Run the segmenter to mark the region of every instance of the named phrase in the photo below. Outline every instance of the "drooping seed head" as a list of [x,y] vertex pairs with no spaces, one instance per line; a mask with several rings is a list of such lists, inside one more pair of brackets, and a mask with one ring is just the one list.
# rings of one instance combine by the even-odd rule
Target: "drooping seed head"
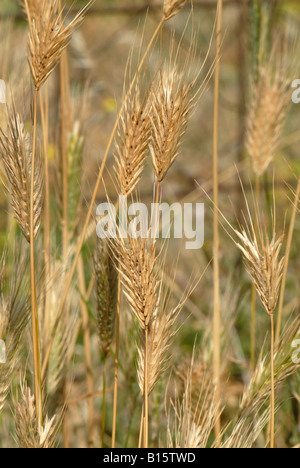
[[179,12],[186,2],[186,0],[164,0],[163,13],[165,21],[166,20],[168,20]]

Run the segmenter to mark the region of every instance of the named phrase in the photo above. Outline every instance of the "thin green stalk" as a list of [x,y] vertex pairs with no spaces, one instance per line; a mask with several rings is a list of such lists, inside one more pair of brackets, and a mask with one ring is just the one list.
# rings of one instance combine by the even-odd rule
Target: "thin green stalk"
[[[89,326],[89,318],[88,309],[85,300],[88,301],[86,290],[84,274],[84,268],[82,256],[80,257],[77,269],[78,271],[78,283],[80,291],[82,296],[80,301],[83,335],[84,342],[85,360],[86,373],[87,389],[88,394],[92,395],[94,390],[94,382],[92,370],[91,340]],[[89,396],[88,401],[88,447],[93,449],[94,445],[94,405],[93,398]]]
[[118,387],[118,379],[119,357],[119,343],[120,321],[120,312],[121,290],[121,286],[120,275],[118,278],[118,301],[117,305],[116,328],[116,339],[115,356],[114,379],[114,386],[113,409],[113,413],[112,436],[112,448],[115,448],[116,440],[116,431],[117,409]]
[[252,69],[252,73],[255,83],[258,79],[259,59],[260,44],[261,24],[261,9],[260,0],[251,0],[249,8],[250,20],[250,43],[251,51]]

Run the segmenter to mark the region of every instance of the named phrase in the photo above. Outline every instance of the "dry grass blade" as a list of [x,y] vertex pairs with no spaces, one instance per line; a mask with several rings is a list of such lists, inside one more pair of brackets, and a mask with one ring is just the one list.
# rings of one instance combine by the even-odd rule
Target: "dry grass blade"
[[269,411],[265,410],[261,415],[258,411],[254,411],[254,406],[249,408],[240,416],[232,429],[230,434],[226,438],[224,442],[221,446],[222,449],[248,449],[253,448],[258,438],[261,434],[263,430],[266,426],[269,420]]
[[94,265],[96,282],[97,302],[97,314],[98,330],[100,341],[101,349],[104,355],[108,354],[113,339],[117,308],[118,286],[118,273],[111,257],[107,242],[99,240],[98,245],[97,253],[94,260]]
[[147,153],[150,135],[149,130],[149,112],[147,99],[147,95],[143,98],[137,85],[125,103],[118,130],[118,137],[115,146],[115,172],[117,180],[119,192],[124,195],[129,195],[133,191],[140,179]]
[[[8,116],[8,129],[4,132],[1,128],[0,141],[0,152],[9,185],[10,199],[15,217],[27,241],[30,242],[30,194],[32,162],[32,139],[31,134],[26,131],[24,122],[13,107]],[[40,225],[40,218],[42,206],[42,175],[40,167],[37,169],[34,168],[35,172],[34,177],[34,186],[33,213],[34,225],[33,230],[35,239],[38,233]]]
[[5,352],[6,362],[0,365],[0,413],[4,405],[5,400],[10,389],[11,382],[18,363],[20,358],[21,344],[23,333],[29,321],[30,309],[29,297],[25,293],[23,281],[23,264],[21,259],[18,269],[15,282],[11,284],[8,290],[9,294],[4,294],[4,286],[3,275],[5,263],[3,257],[1,261],[1,282],[0,287],[1,291],[0,298],[0,338],[5,344]]
[[[270,414],[268,409],[264,409],[267,401],[270,397],[272,392],[270,375],[271,363],[271,358],[270,354],[263,355],[262,351],[253,375],[243,394],[240,406],[240,413],[235,423],[227,436],[221,448],[252,448],[270,419]],[[300,363],[296,364],[291,358],[291,353],[292,345],[299,335],[299,328],[300,324],[299,317],[287,326],[282,335],[278,346],[274,353],[274,370],[275,388],[279,389],[281,385],[285,382],[287,378],[299,372]],[[228,428],[224,431],[228,432]]]
[[[298,317],[293,322],[288,324],[283,332],[278,346],[274,352],[274,365],[275,387],[277,388],[284,383],[287,378],[299,371],[300,363],[295,363],[291,358],[293,348],[292,344],[299,336],[300,322]],[[270,354],[264,355],[262,352],[253,375],[243,395],[241,406],[241,412],[252,405],[257,407],[261,404],[265,403],[271,393],[270,370]]]
[[29,51],[28,62],[36,90],[39,90],[42,85],[47,79],[58,63],[61,57],[63,51],[69,44],[73,32],[81,23],[84,17],[85,12],[93,2],[89,2],[72,20],[67,26],[61,21],[63,12],[59,7],[59,0],[47,0],[42,2],[39,0],[24,0],[27,15],[29,24],[29,36],[28,43]]

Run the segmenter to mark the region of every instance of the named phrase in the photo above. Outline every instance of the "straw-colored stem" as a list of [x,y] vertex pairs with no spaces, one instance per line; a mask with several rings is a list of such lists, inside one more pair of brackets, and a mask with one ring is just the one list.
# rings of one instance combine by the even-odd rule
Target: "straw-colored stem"
[[[85,357],[86,377],[88,394],[92,395],[94,390],[94,382],[92,370],[91,343],[90,331],[89,326],[89,317],[87,307],[85,302],[82,298],[80,301],[81,310],[81,314],[83,333],[84,347]],[[94,407],[93,400],[92,396],[88,398],[88,444],[89,448],[94,448]],[[81,255],[80,257],[77,269],[79,290],[80,290],[82,297],[86,299],[86,289],[85,284],[84,273],[83,260]]]
[[118,379],[119,357],[119,344],[120,322],[120,313],[121,291],[121,286],[120,275],[118,281],[118,300],[117,305],[116,328],[116,334],[115,341],[116,339],[115,350],[114,373],[114,386],[113,409],[113,413],[112,436],[112,448],[115,448],[116,440],[116,432],[117,410],[118,388]]
[[283,275],[280,294],[279,301],[278,311],[278,315],[276,329],[276,337],[275,341],[276,345],[278,345],[280,337],[282,321],[284,301],[286,284],[290,255],[292,244],[295,225],[298,203],[299,205],[300,193],[300,176],[299,178],[294,201],[292,214],[288,233],[286,250],[285,255]]
[[107,148],[103,159],[90,203],[89,208],[81,234],[77,250],[66,284],[56,319],[53,328],[49,345],[45,355],[42,370],[42,376],[44,376],[46,372],[50,355],[54,340],[57,327],[63,312],[65,303],[76,269],[77,264],[85,238],[90,221],[104,171],[111,147],[114,141],[116,131],[117,131],[119,123],[121,117],[126,103],[136,82],[136,79],[142,68],[155,40],[164,23],[164,19],[162,19],[156,29],[150,41],[143,57],[140,62],[139,66],[123,102],[109,140]]
[[274,318],[273,314],[270,316],[271,320],[271,394],[270,415],[270,447],[271,449],[275,447],[275,440],[274,442],[275,434],[275,388],[274,367]]
[[144,409],[145,407],[144,422],[145,426],[144,427],[144,448],[148,448],[149,438],[149,404],[148,383],[148,356],[149,338],[149,334],[148,325],[145,330],[145,353],[144,374]]
[[143,435],[144,425],[144,403],[143,403],[141,415],[140,429],[139,436],[139,441],[138,448],[142,448]]
[[[63,209],[62,224],[62,236],[63,258],[67,259],[69,238],[68,229],[68,166],[67,143],[67,121],[66,96],[66,88],[65,73],[66,63],[67,57],[65,49],[61,56],[59,69],[60,75],[60,94],[61,116],[61,148],[62,170],[62,205]],[[60,12],[62,9],[62,3],[60,0],[59,4]],[[62,22],[62,16],[61,19]]]
[[35,401],[37,418],[37,426],[43,422],[42,409],[42,387],[41,370],[40,355],[39,332],[39,325],[37,303],[36,289],[35,266],[34,243],[34,193],[35,171],[36,134],[37,130],[37,95],[38,93],[35,89],[34,98],[34,104],[33,143],[32,151],[31,172],[30,201],[30,254],[31,288],[31,307],[32,329],[33,348],[34,366],[34,375]]
[[62,226],[63,234],[63,258],[66,259],[68,250],[68,208],[68,160],[67,156],[66,135],[67,132],[66,127],[66,113],[65,92],[64,69],[64,63],[65,55],[64,52],[61,59],[60,68],[60,84],[61,106],[61,146],[62,154],[61,152],[62,162],[62,196],[63,204],[62,202],[63,210]]
[[41,119],[43,134],[44,162],[44,265],[45,270],[44,277],[44,286],[45,304],[44,308],[45,326],[45,332],[47,334],[44,338],[46,343],[48,343],[48,332],[50,329],[50,310],[49,312],[50,304],[49,294],[50,274],[51,276],[50,267],[51,250],[50,243],[50,187],[49,174],[48,151],[48,146],[49,110],[49,91],[48,82],[45,83],[45,104],[43,101],[43,95],[41,90],[39,91],[39,95],[41,115]]
[[[253,372],[255,368],[256,362],[256,289],[254,284],[252,282],[252,288],[251,311],[251,338],[250,363],[251,371]],[[259,210],[260,198],[260,177],[257,176],[255,182],[255,201],[257,210]]]
[[[213,236],[213,251],[214,259],[213,263],[214,277],[214,306],[213,329],[213,366],[214,378],[216,389],[215,398],[216,406],[220,408],[221,391],[220,388],[220,378],[221,368],[220,361],[221,357],[220,328],[220,288],[219,265],[219,246],[220,246],[218,217],[219,213],[219,200],[218,159],[218,149],[219,141],[218,137],[219,115],[219,89],[220,67],[220,53],[221,43],[222,21],[222,14],[223,0],[218,0],[218,4],[216,36],[216,62],[215,75],[214,98],[214,112],[213,135],[213,195],[214,207]],[[221,426],[220,416],[217,416],[215,426],[215,434],[217,441],[220,438]]]
[[[69,449],[70,447],[70,421],[69,408],[67,407],[64,414],[63,422],[62,427],[63,425],[63,439],[64,449]],[[65,381],[63,387],[63,396],[64,400],[66,400],[66,396],[68,392],[67,389],[67,381]]]
[[252,284],[252,288],[251,307],[251,358],[250,362],[251,372],[253,372],[255,368],[256,358],[256,289],[254,284]]
[[102,390],[103,394],[102,399],[102,418],[101,437],[101,447],[104,448],[104,442],[106,413],[106,381],[107,361],[107,353],[104,357],[103,372],[103,385]]

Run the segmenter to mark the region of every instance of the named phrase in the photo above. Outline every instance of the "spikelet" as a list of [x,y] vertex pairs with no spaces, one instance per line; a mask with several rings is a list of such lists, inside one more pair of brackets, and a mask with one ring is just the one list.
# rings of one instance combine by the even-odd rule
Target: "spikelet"
[[[162,374],[166,371],[169,363],[168,351],[177,332],[176,321],[180,313],[184,303],[180,303],[177,307],[172,308],[171,306],[161,299],[161,294],[159,294],[157,307],[152,317],[149,327],[148,367],[148,395],[150,395]],[[141,344],[138,349],[138,382],[142,396],[145,392],[144,372],[145,358],[145,348],[144,335],[141,334],[140,340]]]
[[165,20],[168,20],[179,12],[186,2],[186,0],[164,0],[163,11],[163,15]]
[[157,307],[160,283],[157,270],[158,258],[156,251],[156,243],[154,239],[135,238],[129,237],[127,241],[122,238],[118,238],[114,239],[114,255],[117,256],[121,281],[124,287],[125,295],[143,331],[148,327]]
[[273,315],[277,305],[278,301],[283,272],[284,258],[280,258],[280,254],[283,241],[283,235],[277,239],[274,231],[271,240],[270,240],[266,231],[257,237],[254,232],[252,236],[243,228],[241,232],[234,230],[239,240],[236,244],[243,254],[247,270],[251,278],[263,305],[266,311],[269,315]]
[[34,397],[31,392],[25,381],[21,382],[20,387],[21,393],[20,400],[15,399],[14,404],[14,408],[16,431],[17,439],[19,447],[28,449],[41,448],[46,449],[55,448],[57,434],[61,420],[60,417],[55,416],[50,419],[46,415],[43,426],[39,425],[37,427]]
[[189,71],[180,73],[176,64],[159,71],[151,91],[151,109],[150,113],[151,129],[151,134],[150,151],[155,172],[157,179],[161,182],[165,177],[169,169],[178,157],[180,144],[186,131],[190,115],[195,103],[194,100],[195,95],[193,91],[195,82],[189,80]]
[[278,147],[283,126],[290,97],[290,83],[288,79],[286,70],[282,66],[278,66],[273,72],[271,65],[261,66],[258,73],[258,80],[252,86],[249,110],[248,115],[246,141],[246,148],[251,158],[255,174],[261,176],[267,169],[270,164],[273,160]]
[[179,376],[179,391],[175,398],[171,402],[168,412],[168,422],[167,445],[170,448],[206,448],[209,437],[213,429],[219,411],[215,403],[215,395],[214,388],[211,377],[202,361],[194,361],[194,353],[192,360],[186,363],[185,367],[182,366],[177,373],[177,379]]
[[[5,133],[1,128],[0,139],[0,154],[5,170],[7,180],[9,184],[10,200],[13,209],[14,215],[27,241],[30,243],[30,194],[32,154],[32,139],[30,134],[25,130],[25,124],[18,113],[17,114],[14,107],[8,117],[8,127]],[[33,233],[35,239],[38,233],[40,225],[40,218],[42,207],[42,180],[41,167],[35,168],[33,209],[34,219]]]
[[194,416],[196,420],[201,418],[201,412],[205,413],[208,409],[207,404],[209,403],[201,390],[201,386],[212,396],[214,392],[214,388],[212,382],[212,378],[203,359],[200,358],[191,362],[190,358],[187,358],[176,370],[176,375],[179,383],[178,394],[182,399],[189,380],[190,392],[190,400],[191,412]]
[[115,165],[114,167],[119,193],[127,196],[132,192],[140,180],[147,154],[150,135],[149,126],[147,96],[142,97],[138,86],[138,84],[126,101],[125,107],[121,117],[120,124],[118,130],[118,137],[115,146]]
[[104,355],[108,355],[114,334],[116,314],[117,310],[118,282],[118,274],[114,263],[111,257],[107,242],[99,241],[98,246],[97,253],[95,257],[94,265],[96,282],[97,304],[97,318],[101,349]]
[[29,33],[28,44],[29,52],[28,61],[31,73],[36,90],[39,90],[42,85],[47,79],[58,63],[61,57],[63,51],[68,45],[74,31],[81,23],[85,13],[92,2],[89,2],[74,18],[67,26],[62,19],[63,12],[59,8],[59,0],[46,0],[42,2],[39,0],[24,0],[29,26]]
[[27,12],[26,7],[26,3],[27,3],[31,18],[37,17],[39,16],[41,11],[42,11],[43,4],[52,2],[49,0],[26,0],[20,0],[20,3],[25,13]]

